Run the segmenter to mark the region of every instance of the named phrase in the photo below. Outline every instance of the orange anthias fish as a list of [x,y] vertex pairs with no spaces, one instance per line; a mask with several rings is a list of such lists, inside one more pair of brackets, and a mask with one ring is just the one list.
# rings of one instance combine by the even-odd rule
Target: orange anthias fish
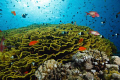
[[15,17],[16,15],[15,11],[11,11],[11,12]]
[[80,38],[79,43],[83,42],[83,38]]
[[99,14],[98,13],[94,11],[93,11],[88,12],[90,13],[86,12],[88,16],[89,14],[92,18],[99,17]]
[[91,31],[88,33],[95,35],[96,36],[100,35],[100,33],[96,31]]
[[34,45],[39,42],[37,41],[32,41],[29,43],[29,47],[30,46]]
[[24,74],[28,74],[30,72],[26,71],[25,70]]
[[120,14],[120,12],[116,13],[119,14]]
[[79,47],[79,51],[83,51],[87,49],[84,47]]

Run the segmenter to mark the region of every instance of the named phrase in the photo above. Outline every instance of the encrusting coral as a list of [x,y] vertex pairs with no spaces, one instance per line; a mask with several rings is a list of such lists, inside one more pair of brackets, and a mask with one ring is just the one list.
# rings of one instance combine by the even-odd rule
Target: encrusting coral
[[117,64],[113,64],[113,62],[111,65],[109,58],[105,53],[105,52],[102,51],[89,49],[90,50],[88,50],[81,52],[78,51],[76,54],[74,54],[72,58],[74,60],[71,62],[67,62],[69,63],[62,64],[58,62],[53,59],[45,61],[45,62],[38,67],[38,70],[36,70],[35,75],[36,76],[38,80],[107,80],[114,79],[112,80],[116,79],[119,80],[120,78],[120,73],[118,71],[120,70],[118,65]]
[[[62,24],[56,25],[48,24],[44,25],[40,24],[40,25],[35,24],[33,25],[29,25],[31,26],[21,28],[8,30],[1,32],[4,33],[5,41],[4,40],[5,46],[10,46],[5,49],[4,48],[4,53],[0,54],[0,79],[4,80],[8,80],[12,79],[17,80],[18,78],[21,79],[28,79],[30,80],[35,79],[35,72],[39,65],[43,63],[45,61],[49,59],[54,59],[58,61],[59,62],[64,63],[72,60],[72,55],[73,55],[78,52],[79,47],[82,46],[86,47],[88,49],[90,48],[94,50],[95,49],[99,49],[97,50],[104,51],[108,56],[117,50],[116,49],[116,48],[113,43],[112,44],[109,40],[102,38],[99,37],[101,36],[95,36],[91,34],[87,33],[91,30],[89,27],[72,25],[73,24]],[[32,41],[37,41],[39,42],[32,46],[29,46],[29,43]],[[82,38],[84,39],[83,42],[79,43],[79,39]],[[0,35],[0,39],[2,36],[4,35]],[[101,43],[105,43],[103,44],[101,46]],[[29,73],[24,73],[27,71]],[[34,62],[34,66],[33,64]]]
[[68,79],[72,80],[77,79],[81,79],[81,80],[83,79],[79,76],[80,72],[77,68],[74,68],[73,64],[69,63],[71,62],[64,64],[66,65],[61,64],[54,60],[50,60],[46,61],[41,65],[40,66],[36,72],[35,71],[35,76],[40,80],[61,80],[59,79],[64,80]]

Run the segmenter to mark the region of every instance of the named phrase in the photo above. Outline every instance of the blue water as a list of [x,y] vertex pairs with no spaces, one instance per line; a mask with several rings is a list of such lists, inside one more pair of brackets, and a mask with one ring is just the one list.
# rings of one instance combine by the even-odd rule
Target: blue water
[[[118,51],[120,51],[120,35],[115,36],[117,35],[114,34],[120,34],[120,15],[119,13],[117,18],[116,19],[116,15],[119,11],[120,12],[120,0],[0,0],[0,9],[2,9],[2,11],[0,11],[0,30],[6,30],[14,28],[25,27],[27,26],[35,23],[40,24],[45,23],[56,24],[60,24],[65,23],[63,24],[70,23],[76,21],[77,25],[87,26],[96,31],[97,31],[106,38],[110,40],[112,42],[117,46]],[[87,17],[85,12],[89,12],[90,11],[95,11],[99,13],[100,17],[97,17],[93,18],[89,16],[88,15]],[[11,15],[11,11],[15,11],[16,12],[16,16],[15,17],[12,13]],[[28,14],[25,19],[22,16],[22,14],[26,14],[24,13]],[[100,23],[103,21],[105,21],[104,25]]]

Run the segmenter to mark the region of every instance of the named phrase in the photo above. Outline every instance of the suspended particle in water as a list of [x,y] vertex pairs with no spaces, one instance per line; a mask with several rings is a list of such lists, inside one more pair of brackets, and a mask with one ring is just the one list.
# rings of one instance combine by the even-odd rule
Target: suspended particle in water
[[40,6],[38,6],[38,9],[40,9]]
[[60,22],[62,22],[61,19]]

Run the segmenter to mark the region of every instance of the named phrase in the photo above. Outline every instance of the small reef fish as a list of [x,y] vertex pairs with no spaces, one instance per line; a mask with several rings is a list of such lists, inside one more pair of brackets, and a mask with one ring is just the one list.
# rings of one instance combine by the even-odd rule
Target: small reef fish
[[62,31],[61,34],[68,34],[68,32],[64,31]]
[[100,35],[100,38],[104,38],[104,36],[102,35]]
[[84,35],[84,33],[83,32],[79,32],[78,35]]
[[80,38],[79,43],[83,42],[83,38]]
[[30,72],[26,71],[25,70],[24,74],[28,74]]
[[88,33],[95,35],[96,36],[100,35],[99,32],[95,31],[91,31]]
[[75,20],[74,25],[77,25]]
[[16,12],[15,11],[11,11],[11,13],[15,16],[16,16]]
[[117,14],[115,18],[118,18],[118,14]]
[[84,47],[79,47],[79,51],[83,51],[87,49]]
[[116,13],[119,14],[120,14],[120,12]]
[[90,13],[86,12],[88,16],[89,14],[92,18],[99,17],[99,14],[98,13],[94,11],[93,11],[88,12]]
[[39,42],[40,41],[31,41],[29,44],[29,46],[35,45],[35,44]]
[[115,35],[117,38],[119,34],[117,33]]
[[102,21],[101,24],[104,24],[105,22],[106,21]]
[[118,18],[118,16],[120,13],[119,11],[118,13],[117,13],[115,18]]
[[4,37],[2,37],[0,45],[0,51],[3,52],[5,46],[4,45],[4,39],[5,41]]
[[35,66],[35,62],[32,62],[32,65]]
[[25,17],[29,14],[22,14],[22,17],[25,18],[27,18]]

